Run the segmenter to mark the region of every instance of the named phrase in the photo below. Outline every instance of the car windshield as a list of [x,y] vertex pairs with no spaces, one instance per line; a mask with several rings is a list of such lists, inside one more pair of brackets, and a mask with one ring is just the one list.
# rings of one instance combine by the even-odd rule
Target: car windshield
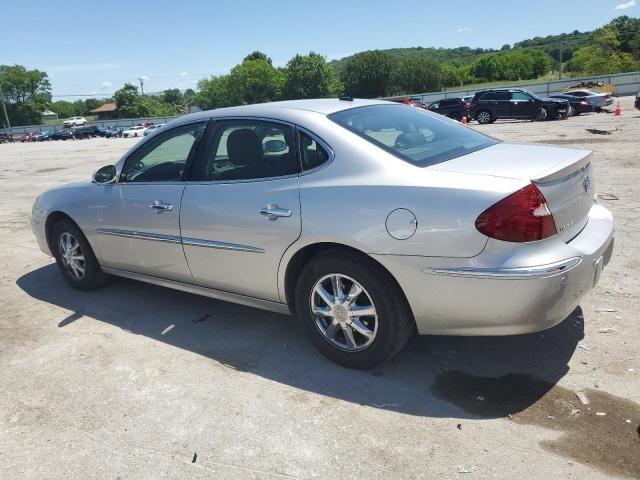
[[542,101],[542,98],[538,96],[538,95],[534,93],[529,91],[525,91],[525,93],[526,93],[534,99],[540,101]]
[[412,108],[402,105],[394,105],[390,104],[359,107],[341,111],[328,115],[331,120],[394,155],[417,166],[424,167],[443,162],[496,144],[498,140],[490,137],[421,109]]

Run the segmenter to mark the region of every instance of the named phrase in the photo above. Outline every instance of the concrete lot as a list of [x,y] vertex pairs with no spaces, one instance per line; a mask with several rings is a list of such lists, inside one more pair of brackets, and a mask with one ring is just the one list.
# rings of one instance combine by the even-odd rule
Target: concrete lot
[[[98,292],[74,292],[63,281],[52,262],[38,250],[29,228],[30,209],[36,194],[55,185],[88,177],[96,167],[113,162],[137,140],[105,139],[45,143],[0,145],[0,332],[0,479],[276,478],[367,479],[414,478],[591,479],[640,476],[640,342],[638,334],[640,251],[640,112],[632,110],[632,98],[622,98],[623,117],[601,113],[551,123],[509,122],[473,127],[508,141],[547,143],[592,149],[601,200],[616,216],[617,233],[615,253],[598,286],[573,315],[557,327],[539,334],[497,338],[422,337],[414,340],[400,356],[382,369],[367,372],[349,371],[328,362],[311,347],[292,318],[125,280],[117,280]],[[582,406],[576,391],[585,391],[591,404]],[[614,131],[609,135],[590,134],[586,128]]]

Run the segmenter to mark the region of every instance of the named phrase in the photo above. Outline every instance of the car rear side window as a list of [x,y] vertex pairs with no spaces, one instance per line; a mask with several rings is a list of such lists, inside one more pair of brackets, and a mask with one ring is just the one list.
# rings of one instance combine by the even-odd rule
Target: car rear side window
[[496,144],[497,140],[423,110],[400,105],[373,105],[345,110],[328,115],[331,120],[390,153],[417,166],[424,167],[443,162]]
[[303,131],[300,131],[300,156],[303,170],[306,171],[311,170],[320,166],[329,160],[330,156],[327,150],[315,138]]
[[201,177],[203,181],[248,180],[285,176],[299,173],[298,159],[295,150],[294,131],[292,126],[273,122],[254,120],[229,120],[219,122],[216,127],[213,140],[213,153],[204,163]]

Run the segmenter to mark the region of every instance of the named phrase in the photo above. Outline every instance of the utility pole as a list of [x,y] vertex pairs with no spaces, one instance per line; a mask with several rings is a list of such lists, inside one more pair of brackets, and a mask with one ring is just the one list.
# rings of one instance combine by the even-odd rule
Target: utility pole
[[5,123],[5,131],[7,131],[11,129],[11,125],[8,116],[5,103],[4,96],[0,83],[0,102],[1,100],[4,115]]
[[140,83],[141,91],[141,95],[144,96],[144,79],[143,77],[139,77],[138,79]]
[[560,39],[559,63],[559,80],[562,80],[563,60],[563,44],[564,34],[561,34]]

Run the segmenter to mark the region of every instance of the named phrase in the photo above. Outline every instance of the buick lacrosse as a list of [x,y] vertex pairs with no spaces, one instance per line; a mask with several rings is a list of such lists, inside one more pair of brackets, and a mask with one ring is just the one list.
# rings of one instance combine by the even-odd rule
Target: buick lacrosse
[[61,186],[41,194],[33,204],[32,229],[42,251],[54,256],[64,278],[73,287],[87,291],[102,286],[111,274],[272,311],[295,314],[312,343],[329,359],[352,368],[371,368],[398,354],[412,333],[458,335],[505,335],[539,331],[559,323],[575,309],[581,298],[595,286],[612,253],[614,232],[612,214],[596,201],[591,151],[502,143],[439,115],[403,105],[377,100],[329,99],[292,101],[227,108],[183,116],[143,139],[116,163],[98,169],[91,180]]

